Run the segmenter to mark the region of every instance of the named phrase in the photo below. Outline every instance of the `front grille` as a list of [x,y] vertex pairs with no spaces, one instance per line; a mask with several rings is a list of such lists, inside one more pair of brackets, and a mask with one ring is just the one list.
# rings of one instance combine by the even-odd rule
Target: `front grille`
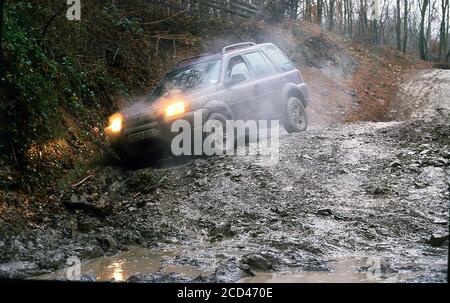
[[162,121],[162,116],[139,115],[138,115],[132,115],[134,116],[127,117],[124,122],[125,126],[125,129],[132,129],[141,126],[149,124],[153,124],[154,122],[158,122]]

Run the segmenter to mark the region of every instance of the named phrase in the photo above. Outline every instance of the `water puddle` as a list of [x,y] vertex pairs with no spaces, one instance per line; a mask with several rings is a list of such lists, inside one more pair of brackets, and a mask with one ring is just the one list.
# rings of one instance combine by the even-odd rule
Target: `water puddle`
[[33,278],[43,280],[62,280],[73,279],[78,280],[80,276],[87,275],[93,275],[97,281],[125,281],[130,277],[137,273],[176,273],[182,276],[191,277],[195,277],[199,275],[210,275],[199,268],[200,267],[185,265],[181,266],[172,264],[166,261],[175,257],[178,253],[174,252],[157,252],[144,248],[140,248],[136,247],[115,256],[107,257],[102,257],[94,259],[78,264],[74,261],[73,266]]
[[[366,257],[346,257],[333,260],[328,262],[331,271],[327,272],[319,271],[313,271],[295,272],[295,271],[271,273],[263,272],[256,272],[254,277],[249,277],[239,280],[243,283],[400,283],[418,276],[418,273],[404,272],[398,272],[390,270],[377,260],[373,260]],[[363,267],[367,270],[362,271]]]
[[[79,280],[84,275],[95,277],[96,281],[125,281],[137,273],[148,274],[164,274],[175,273],[181,276],[193,278],[200,276],[210,276],[212,272],[203,269],[198,265],[180,265],[177,261],[183,253],[181,248],[168,251],[156,251],[144,248],[135,247],[127,251],[111,257],[102,257],[83,262],[79,262],[67,268],[33,278],[43,280]],[[262,272],[256,272],[255,276],[243,278],[238,282],[245,283],[401,283],[416,278],[421,274],[419,269],[428,267],[431,265],[413,263],[409,264],[397,264],[393,266],[381,260],[364,257],[340,257],[327,262],[328,271],[310,271]],[[440,268],[446,268],[446,264],[434,264],[433,267]],[[398,271],[392,268],[401,268]],[[208,257],[213,258],[213,254]]]

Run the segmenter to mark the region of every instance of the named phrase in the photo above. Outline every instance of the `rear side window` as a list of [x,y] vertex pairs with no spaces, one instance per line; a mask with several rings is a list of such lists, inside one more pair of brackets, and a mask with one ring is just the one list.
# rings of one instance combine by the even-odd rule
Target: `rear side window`
[[260,78],[265,77],[270,75],[273,74],[273,70],[271,66],[264,57],[264,55],[260,52],[255,52],[244,55],[249,62],[255,72],[255,77]]
[[284,71],[286,71],[294,69],[295,67],[293,64],[285,54],[275,46],[273,45],[268,45],[270,46],[265,46],[264,49],[272,61],[277,65]]
[[233,76],[239,74],[243,74],[247,80],[248,79],[251,78],[250,73],[246,64],[243,58],[239,55],[234,57],[230,59],[228,66],[227,73],[227,78],[231,80]]

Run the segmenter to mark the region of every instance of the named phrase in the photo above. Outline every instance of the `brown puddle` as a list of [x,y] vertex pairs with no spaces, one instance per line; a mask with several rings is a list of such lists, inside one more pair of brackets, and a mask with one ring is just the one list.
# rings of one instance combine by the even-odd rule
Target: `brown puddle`
[[[168,264],[162,264],[165,259],[176,257],[177,252],[157,252],[144,248],[136,247],[115,256],[107,257],[102,257],[90,260],[81,264],[79,273],[75,275],[75,280],[79,280],[79,276],[86,275],[94,275],[97,281],[125,281],[136,273],[154,273],[158,272],[167,273],[175,273],[189,277],[194,277],[201,274],[205,275],[209,274],[194,266],[183,266]],[[48,280],[63,280],[70,279],[76,271],[75,267],[58,270],[49,274],[33,277],[33,279]]]
[[[181,265],[174,264],[170,261],[179,255],[181,251],[175,250],[165,252],[152,250],[138,247],[134,247],[115,256],[98,258],[87,261],[80,264],[77,271],[74,266],[63,269],[33,278],[43,280],[79,280],[82,275],[90,275],[95,277],[97,281],[125,281],[137,273],[147,274],[164,273],[175,273],[186,277],[209,276],[211,272],[203,270],[199,266]],[[330,271],[291,271],[270,273],[266,272],[256,272],[255,276],[243,278],[238,282],[245,283],[401,283],[419,276],[420,272],[386,270],[387,266],[379,260],[366,257],[339,257],[327,262]],[[446,267],[446,264],[434,264],[435,267]],[[403,264],[406,269],[407,264]]]
[[[387,273],[383,273],[381,265],[377,260],[373,260],[366,257],[345,257],[330,261],[327,263],[332,270],[329,272],[312,271],[296,272],[295,271],[271,273],[263,272],[258,272],[252,277],[248,277],[240,280],[241,283],[400,283],[410,279],[414,278],[419,274],[407,273],[399,273],[395,272]],[[364,272],[359,270],[364,267],[369,269]]]

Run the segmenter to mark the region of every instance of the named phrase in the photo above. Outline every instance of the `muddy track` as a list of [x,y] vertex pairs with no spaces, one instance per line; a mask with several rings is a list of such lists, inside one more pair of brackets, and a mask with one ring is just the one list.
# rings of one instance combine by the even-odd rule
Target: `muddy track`
[[[267,272],[291,270],[300,271],[332,271],[331,262],[340,257],[364,257],[381,261],[382,273],[409,273],[415,276],[404,281],[447,281],[448,224],[450,165],[450,117],[439,115],[404,122],[344,124],[325,128],[315,127],[301,134],[282,134],[280,141],[280,159],[274,163],[265,154],[254,157],[230,156],[190,159],[182,163],[169,163],[166,168],[149,167],[131,172],[114,165],[96,169],[88,180],[55,196],[61,205],[84,204],[93,206],[85,209],[74,208],[56,215],[46,228],[27,232],[0,242],[0,250],[3,262],[0,266],[0,275],[7,277],[28,277],[64,267],[67,257],[77,256],[84,260],[104,255],[111,255],[136,245],[159,250],[172,250],[178,252],[166,262],[178,265],[191,265],[209,274],[198,277],[189,277],[182,280],[234,282],[260,271]],[[178,277],[159,275],[156,280],[153,272],[133,276],[133,281],[172,281]],[[367,272],[368,267],[362,266],[358,270]]]

